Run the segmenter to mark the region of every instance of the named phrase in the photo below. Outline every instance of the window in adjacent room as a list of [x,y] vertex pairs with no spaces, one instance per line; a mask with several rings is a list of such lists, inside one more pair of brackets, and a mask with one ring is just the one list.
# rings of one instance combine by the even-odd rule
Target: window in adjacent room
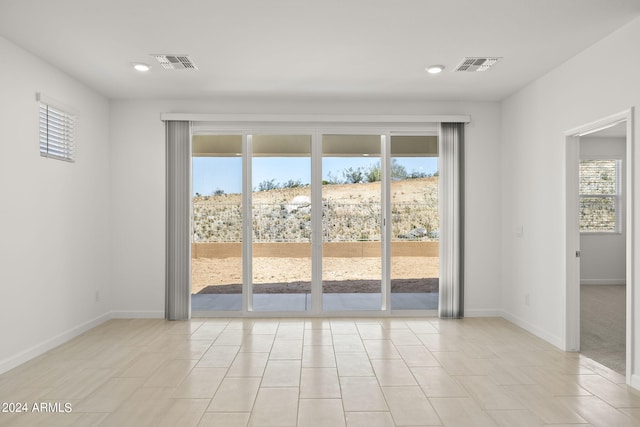
[[41,156],[72,162],[75,162],[75,128],[76,116],[45,101],[39,95],[37,98],[40,104],[39,113],[39,138],[40,152]]
[[613,159],[601,159],[597,160],[581,160],[579,176],[580,210],[580,233],[620,233],[620,197],[621,193],[620,178],[621,161]]

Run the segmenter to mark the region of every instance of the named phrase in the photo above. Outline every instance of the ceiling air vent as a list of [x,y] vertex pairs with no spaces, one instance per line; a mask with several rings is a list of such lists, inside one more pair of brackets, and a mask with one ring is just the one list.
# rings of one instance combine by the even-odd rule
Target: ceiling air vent
[[155,54],[153,55],[163,68],[172,70],[191,69],[196,70],[198,69],[190,57],[186,55],[181,55]]
[[487,70],[493,66],[501,58],[497,57],[465,57],[461,64],[456,67],[455,72],[482,72]]

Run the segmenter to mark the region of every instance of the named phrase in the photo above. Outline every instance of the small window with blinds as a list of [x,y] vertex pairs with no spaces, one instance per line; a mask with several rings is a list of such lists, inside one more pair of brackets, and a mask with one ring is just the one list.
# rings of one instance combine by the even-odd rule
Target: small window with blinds
[[579,174],[579,190],[580,204],[579,213],[580,233],[620,233],[620,197],[621,193],[620,178],[620,160],[581,160]]
[[37,98],[40,104],[39,113],[39,138],[40,152],[41,156],[71,162],[75,162],[75,132],[76,116],[56,106],[52,105],[44,100],[38,94]]

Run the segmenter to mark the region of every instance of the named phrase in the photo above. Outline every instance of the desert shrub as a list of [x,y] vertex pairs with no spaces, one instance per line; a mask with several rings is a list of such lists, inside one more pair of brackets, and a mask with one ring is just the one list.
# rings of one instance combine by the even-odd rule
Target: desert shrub
[[414,170],[409,174],[407,178],[410,179],[415,179],[424,178],[430,176],[428,173],[416,171]]
[[269,180],[265,180],[259,183],[257,189],[257,191],[267,191],[277,189],[279,188],[279,186],[275,181],[275,179],[271,179]]
[[375,164],[377,165],[372,165],[365,173],[366,181],[369,182],[374,182],[381,181],[382,176],[382,172],[379,164]]
[[304,185],[300,179],[296,180],[295,181],[290,179],[291,180],[289,180],[280,186],[280,188],[286,189],[287,188],[296,188],[303,187]]
[[328,172],[326,180],[323,180],[323,185],[325,185],[344,184],[346,182],[342,179],[341,179],[333,174],[333,172]]
[[360,183],[365,181],[365,172],[364,168],[360,167],[356,168],[350,167],[345,169],[344,169],[342,173],[344,178],[345,183],[350,184],[355,184]]
[[[404,165],[399,164],[397,159],[393,158],[391,162],[391,176],[393,180],[399,180],[421,178],[429,177],[429,174],[415,171],[408,173]],[[381,181],[382,177],[382,171],[380,163],[371,166],[364,171],[365,177],[367,182],[374,182]]]
[[401,180],[406,179],[408,178],[408,174],[405,167],[404,166],[399,164],[397,160],[398,159],[393,158],[391,164],[391,176],[393,180]]

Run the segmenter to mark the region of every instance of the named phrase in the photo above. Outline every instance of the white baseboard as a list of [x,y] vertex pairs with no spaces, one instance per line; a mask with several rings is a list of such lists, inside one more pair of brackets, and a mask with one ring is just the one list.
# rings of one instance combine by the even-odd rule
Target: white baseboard
[[566,352],[564,340],[543,330],[520,318],[508,312],[502,311],[502,317],[514,324],[562,350]]
[[116,319],[165,319],[165,311],[111,311],[111,318]]
[[21,352],[4,360],[0,361],[0,374],[8,371],[68,341],[93,328],[107,321],[111,318],[111,313],[108,312],[104,314],[70,329],[60,334]]
[[464,309],[464,317],[503,317],[503,313],[502,310],[496,309]]
[[581,279],[580,282],[581,285],[625,285],[626,283],[626,279],[622,278],[623,279]]

